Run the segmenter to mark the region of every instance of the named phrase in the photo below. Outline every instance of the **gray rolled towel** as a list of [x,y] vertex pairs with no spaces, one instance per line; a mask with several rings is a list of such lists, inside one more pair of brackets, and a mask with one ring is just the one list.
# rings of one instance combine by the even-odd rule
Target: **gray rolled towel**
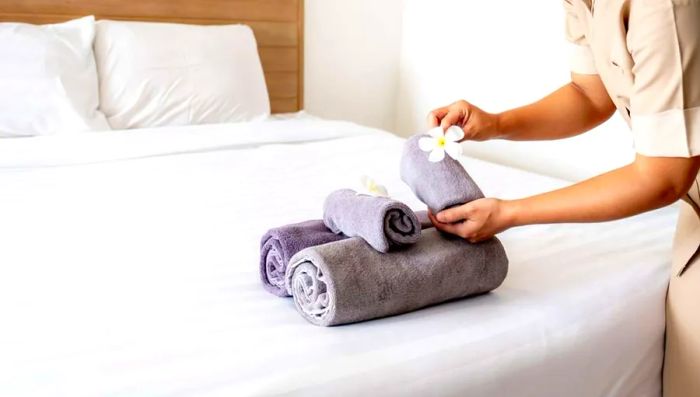
[[298,312],[311,323],[322,326],[329,326],[363,321],[408,312],[431,305],[493,290],[501,284],[507,273],[508,261],[505,251],[499,240],[494,238],[476,245],[455,237],[442,235],[435,228],[423,230],[423,236],[417,243],[400,250],[384,254],[373,249],[361,238],[352,238],[305,249],[292,256],[285,277],[285,283],[288,293],[292,294]]
[[429,135],[419,134],[408,139],[405,143],[400,166],[401,179],[409,186],[420,200],[434,213],[484,197],[481,190],[459,162],[448,156],[438,162],[429,162],[428,157],[429,153],[421,150],[418,144],[419,139]]
[[396,247],[413,244],[421,237],[421,223],[417,216],[407,205],[392,199],[361,194],[349,189],[342,189],[333,192],[325,199],[323,220],[326,226],[335,233],[340,233],[352,237],[361,237],[376,250],[385,253]]

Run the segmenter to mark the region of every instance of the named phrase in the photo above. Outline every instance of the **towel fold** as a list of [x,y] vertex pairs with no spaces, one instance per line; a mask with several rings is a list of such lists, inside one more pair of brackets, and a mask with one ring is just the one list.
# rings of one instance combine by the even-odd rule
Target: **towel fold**
[[435,228],[424,230],[421,238],[417,243],[400,250],[384,254],[377,252],[360,238],[352,238],[305,249],[293,256],[287,269],[285,283],[288,293],[293,295],[296,307],[300,314],[311,323],[322,326],[329,326],[356,322],[408,312],[427,306],[493,290],[501,284],[507,273],[508,262],[505,251],[499,240],[495,238],[478,244],[472,244],[460,238],[442,235]]
[[341,233],[350,237],[360,237],[376,250],[384,253],[388,252],[393,248],[413,244],[420,238],[421,230],[421,223],[415,213],[406,205],[398,201],[385,197],[380,197],[361,194],[349,189],[341,189],[330,194],[326,199],[324,205],[324,224],[335,233]]
[[288,296],[284,283],[285,272],[290,259],[293,255],[305,248],[341,240],[349,237],[334,233],[326,227],[322,220],[311,220],[303,222],[279,227],[268,230],[261,239],[260,274],[264,288],[271,293],[278,296]]
[[427,210],[423,210],[419,211],[416,211],[415,214],[421,226],[421,229],[425,229],[434,226],[428,215],[428,214]]
[[408,139],[404,146],[400,167],[401,178],[413,191],[420,200],[427,205],[432,212],[436,213],[453,206],[460,205],[484,197],[482,192],[460,163],[448,156],[438,162],[429,162],[427,153],[419,148],[418,140],[426,135],[419,134]]

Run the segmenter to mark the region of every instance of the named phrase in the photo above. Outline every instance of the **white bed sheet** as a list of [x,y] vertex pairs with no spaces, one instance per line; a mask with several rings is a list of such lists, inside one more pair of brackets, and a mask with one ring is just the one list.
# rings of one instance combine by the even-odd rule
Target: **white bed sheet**
[[[356,185],[359,175],[368,174],[387,185],[390,193],[417,208],[422,207],[397,177],[402,140],[389,134],[345,123],[308,120],[284,120],[261,123],[85,134],[60,141],[52,137],[0,141],[0,395],[125,396],[363,395],[518,396],[659,396],[663,344],[664,304],[675,210],[668,208],[624,221],[584,225],[544,225],[513,229],[500,235],[512,262],[505,283],[492,294],[445,304],[401,316],[334,328],[312,327],[296,313],[292,300],[274,297],[261,289],[258,273],[259,238],[268,227],[321,216],[321,202],[330,190]],[[465,157],[464,164],[488,195],[507,198],[535,193],[563,185],[562,181]]]

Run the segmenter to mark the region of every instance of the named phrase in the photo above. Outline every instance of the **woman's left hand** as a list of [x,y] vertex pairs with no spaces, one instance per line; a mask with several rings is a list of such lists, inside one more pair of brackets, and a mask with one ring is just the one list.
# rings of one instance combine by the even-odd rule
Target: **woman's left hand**
[[500,232],[514,226],[512,212],[507,203],[509,202],[493,198],[482,198],[460,206],[451,208],[440,212],[438,214],[428,213],[430,219],[434,226],[439,230],[459,236],[473,243],[488,239]]

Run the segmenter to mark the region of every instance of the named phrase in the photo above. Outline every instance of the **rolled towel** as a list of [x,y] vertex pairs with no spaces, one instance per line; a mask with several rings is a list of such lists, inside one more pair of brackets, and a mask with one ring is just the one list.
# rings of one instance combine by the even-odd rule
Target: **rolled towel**
[[285,278],[286,288],[293,296],[297,310],[306,319],[315,325],[328,326],[350,323],[409,312],[427,306],[493,290],[501,284],[507,273],[508,261],[505,251],[499,240],[495,238],[474,245],[462,239],[443,235],[432,228],[423,230],[423,237],[416,243],[403,250],[382,254],[373,249],[360,238],[352,238],[305,249],[296,254],[291,260]]
[[429,162],[427,153],[419,148],[418,140],[428,135],[419,134],[408,139],[404,146],[400,167],[401,178],[413,191],[420,200],[434,213],[441,211],[450,207],[463,204],[484,197],[483,193],[459,162],[448,156],[438,162]]
[[306,248],[348,238],[347,236],[337,234],[328,229],[321,220],[311,220],[304,222],[282,226],[268,230],[261,239],[260,274],[263,286],[268,292],[278,296],[288,296],[284,283],[285,272],[290,259],[296,253]]
[[420,238],[421,230],[421,223],[415,213],[406,205],[398,201],[385,197],[380,197],[361,194],[349,189],[341,189],[330,194],[326,199],[324,205],[324,223],[331,231],[353,237],[361,237],[376,250],[385,253],[394,247],[398,247],[415,243]]

